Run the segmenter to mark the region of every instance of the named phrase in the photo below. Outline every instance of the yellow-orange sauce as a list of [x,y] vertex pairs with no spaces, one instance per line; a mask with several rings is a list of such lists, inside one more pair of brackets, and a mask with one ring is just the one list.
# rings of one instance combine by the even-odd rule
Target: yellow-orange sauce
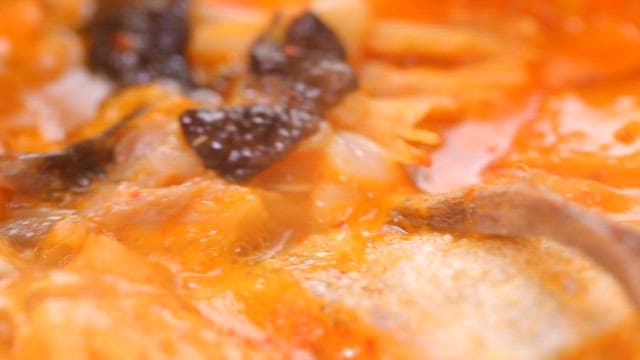
[[[63,203],[40,203],[3,193],[3,222],[19,218],[22,210],[34,206],[77,211],[55,224],[34,248],[0,245],[0,357],[22,359],[159,358],[421,358],[423,353],[437,354],[363,318],[348,303],[316,296],[312,274],[321,274],[339,283],[359,271],[372,248],[390,242],[387,222],[390,209],[407,195],[421,191],[439,192],[504,177],[533,176],[575,201],[629,223],[640,223],[640,97],[640,7],[636,1],[554,1],[527,5],[519,1],[354,1],[370,11],[366,27],[348,54],[360,77],[360,89],[328,113],[329,126],[293,153],[246,184],[232,184],[199,166],[176,131],[179,112],[200,103],[159,85],[140,86],[109,96],[111,86],[85,69],[80,31],[90,9],[90,0],[4,0],[0,4],[0,146],[4,153],[48,151],[98,133],[140,103],[150,107],[120,148],[122,160],[109,177]],[[304,1],[240,1],[194,0],[189,61],[203,74],[243,71],[247,48],[278,9],[289,15],[307,7]],[[585,334],[585,341],[563,351],[568,358],[631,358],[640,356],[638,319],[632,313],[606,334]],[[389,45],[384,39],[412,32],[411,25],[422,31],[424,25],[446,39],[427,52],[421,42]],[[407,134],[441,137],[425,142],[399,140],[396,129],[407,127]]]

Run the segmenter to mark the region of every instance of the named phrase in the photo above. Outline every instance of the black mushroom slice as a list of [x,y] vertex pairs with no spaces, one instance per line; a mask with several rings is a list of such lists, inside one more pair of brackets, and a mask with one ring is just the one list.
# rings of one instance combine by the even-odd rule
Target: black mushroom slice
[[570,202],[545,187],[525,181],[511,183],[481,186],[448,194],[436,195],[419,195],[410,198],[394,210],[392,223],[408,231],[426,229],[523,238],[544,237],[576,248],[593,259],[618,278],[640,310],[640,230],[634,227],[618,223],[579,205]]
[[345,61],[346,53],[340,41],[330,28],[321,21],[317,16],[310,12],[306,12],[291,22],[287,29],[283,39],[279,39],[280,17],[276,18],[269,29],[257,39],[250,51],[250,70],[257,75],[276,74],[294,76],[300,76],[297,68],[302,62],[328,60]]
[[337,103],[346,95],[357,88],[357,77],[354,70],[346,63],[344,49],[335,34],[314,14],[307,12],[292,21],[286,29],[282,29],[278,17],[266,32],[259,37],[250,49],[249,68],[254,80],[251,84],[267,103],[222,108],[217,110],[190,110],[181,115],[180,122],[183,133],[188,142],[209,169],[215,170],[226,179],[233,181],[247,180],[291,152],[299,142],[314,134],[323,120],[325,111]]
[[278,78],[282,84],[297,96],[298,104],[302,101],[306,102],[305,107],[319,111],[323,111],[339,102],[343,97],[357,88],[358,84],[357,77],[354,70],[346,63],[346,54],[344,48],[333,31],[311,12],[306,12],[291,22],[286,30],[283,40],[278,38],[280,22],[276,19],[270,28],[255,42],[250,50],[250,71],[260,79],[269,79],[274,76]]
[[185,55],[189,37],[188,11],[189,7],[189,0],[100,0],[94,17],[87,30],[89,43],[88,62],[93,71],[104,74],[123,86],[144,83],[161,79],[172,79],[186,86],[191,86],[193,81]]
[[219,174],[231,181],[245,180],[263,170],[289,153],[299,141],[309,136],[315,132],[320,121],[312,114],[292,108],[266,105],[229,107],[216,110],[189,110],[181,115],[180,122],[184,134],[189,143],[203,161],[206,167],[217,170]]
[[0,159],[0,177],[4,184],[21,193],[43,197],[48,197],[62,191],[81,189],[89,185],[94,178],[104,176],[104,166],[111,162],[113,154],[110,149],[97,142],[87,141],[75,144],[61,151],[41,154],[24,154],[6,158]]
[[346,61],[346,52],[335,33],[315,15],[311,12],[306,12],[291,23],[286,33],[286,38],[285,45],[294,48],[295,51],[302,53],[301,57],[311,60],[317,59]]
[[9,155],[0,158],[0,185],[18,193],[39,198],[55,200],[59,196],[66,192],[80,191],[90,185],[93,181],[106,176],[106,168],[114,159],[113,151],[122,129],[129,121],[138,116],[143,109],[138,109],[126,117],[118,123],[98,136],[75,143],[59,151],[44,153],[33,153]]

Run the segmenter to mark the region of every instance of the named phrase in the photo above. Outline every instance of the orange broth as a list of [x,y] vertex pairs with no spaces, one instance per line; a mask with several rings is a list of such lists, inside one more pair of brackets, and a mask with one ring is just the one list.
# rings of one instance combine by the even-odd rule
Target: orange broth
[[[5,303],[0,314],[0,357],[28,359],[52,353],[62,360],[85,338],[98,353],[97,358],[147,358],[157,352],[177,358],[188,358],[196,352],[216,358],[230,345],[244,349],[243,356],[285,358],[308,353],[320,358],[413,358],[415,349],[404,348],[401,340],[362,320],[348,306],[319,299],[299,281],[311,270],[326,270],[338,279],[358,267],[371,245],[386,241],[388,213],[404,196],[422,191],[436,192],[510,176],[534,176],[576,201],[627,222],[640,224],[640,125],[640,42],[639,5],[634,1],[558,1],[525,5],[519,1],[371,1],[373,19],[393,19],[481,30],[528,55],[507,60],[525,74],[501,88],[492,87],[492,81],[477,79],[478,94],[468,96],[463,85],[452,83],[441,90],[415,90],[417,85],[399,83],[396,95],[405,90],[448,96],[460,103],[458,110],[426,117],[420,125],[441,135],[442,144],[425,147],[429,155],[418,165],[392,161],[385,180],[345,173],[321,144],[299,149],[248,183],[233,185],[204,170],[186,179],[180,173],[167,175],[151,186],[140,185],[153,169],[134,173],[132,183],[113,181],[95,184],[87,193],[72,197],[64,204],[41,204],[50,208],[76,209],[84,215],[57,223],[34,249],[3,248],[2,254],[17,270],[0,280]],[[43,95],[42,89],[76,68],[82,68],[81,39],[76,33],[84,17],[70,1],[58,1],[60,11],[49,10],[42,0],[8,0],[0,3],[0,148],[6,152],[47,151],[106,128],[97,117],[73,113],[73,101],[63,95]],[[613,348],[619,359],[640,355],[632,337],[640,331],[634,318],[618,331],[581,346],[571,357]],[[229,5],[235,9],[253,11],[258,18],[277,9],[298,9],[305,5],[299,1],[206,1],[197,2],[201,8]],[[162,116],[173,117],[195,101],[175,95],[153,95],[157,101],[148,112],[149,124]],[[465,80],[477,60],[419,59],[413,63],[433,68],[436,73],[460,72]],[[41,123],[48,119],[33,106],[33,96],[45,96],[46,109],[60,117],[57,132],[43,130]],[[33,200],[4,196],[4,219],[10,219]],[[355,66],[360,72],[370,60],[385,61],[394,57],[366,48]],[[107,107],[113,111],[144,98],[143,90],[132,89],[125,100],[115,100]],[[195,49],[190,56],[206,73],[220,64]],[[340,115],[328,115],[333,127],[349,129]],[[64,123],[68,114],[79,119],[73,124]],[[369,87],[368,95],[381,93],[376,87]],[[254,37],[238,31],[241,40]],[[101,87],[90,81],[79,86]],[[520,26],[515,36],[509,29]]]

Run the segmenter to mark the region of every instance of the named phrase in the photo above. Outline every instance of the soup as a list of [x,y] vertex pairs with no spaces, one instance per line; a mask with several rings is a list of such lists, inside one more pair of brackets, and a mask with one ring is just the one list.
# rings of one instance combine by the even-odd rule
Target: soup
[[[3,358],[38,359],[380,358],[639,358],[640,326],[631,295],[599,255],[580,252],[582,234],[567,231],[579,248],[558,244],[553,231],[539,232],[537,228],[574,210],[609,226],[621,226],[633,233],[639,222],[639,132],[640,7],[633,1],[558,1],[530,4],[514,1],[446,1],[436,2],[365,0],[268,1],[170,0],[157,1],[7,0],[0,3],[0,201],[0,352]],[[467,228],[462,231],[449,221],[443,228],[403,227],[393,220],[410,197],[426,198],[516,182],[543,187],[559,205],[553,210],[518,213],[520,204],[490,199],[486,212],[501,219],[526,220],[535,231],[501,232]],[[508,198],[528,202],[525,192]]]

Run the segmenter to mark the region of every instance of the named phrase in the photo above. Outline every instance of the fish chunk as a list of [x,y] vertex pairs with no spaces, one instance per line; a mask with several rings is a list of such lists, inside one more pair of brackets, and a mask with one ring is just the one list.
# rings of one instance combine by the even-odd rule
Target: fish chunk
[[511,183],[480,186],[452,193],[434,196],[426,195],[411,197],[394,211],[393,222],[401,227],[409,230],[424,228],[439,230],[523,238],[541,237],[550,239],[579,249],[617,277],[635,303],[640,309],[640,230],[630,226],[613,221],[602,215],[566,200],[559,195],[543,187],[527,181],[517,181]]

